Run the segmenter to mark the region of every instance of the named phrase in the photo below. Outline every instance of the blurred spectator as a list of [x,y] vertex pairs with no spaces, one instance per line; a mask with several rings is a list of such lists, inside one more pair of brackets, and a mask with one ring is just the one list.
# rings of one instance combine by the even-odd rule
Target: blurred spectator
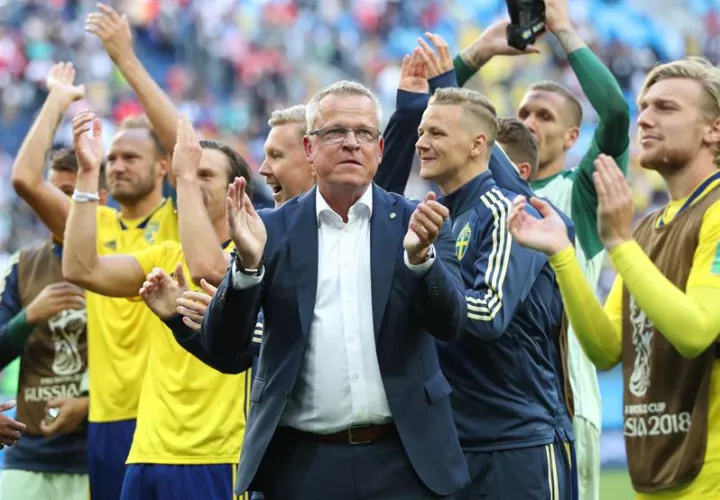
[[[257,167],[262,158],[262,146],[267,130],[266,121],[271,110],[304,101],[318,88],[338,78],[358,79],[375,88],[389,116],[394,104],[400,57],[414,48],[417,37],[427,30],[443,35],[456,53],[497,17],[505,15],[505,0],[212,0],[116,0],[109,3],[128,16],[134,26],[136,50],[151,73],[204,135],[231,142]],[[84,33],[84,17],[95,8],[95,0],[0,0],[0,229],[0,263],[18,247],[47,236],[28,209],[16,200],[9,181],[13,157],[44,96],[43,81],[52,61],[71,60],[78,71],[78,81],[87,85],[87,98],[73,109],[89,106],[107,119],[106,136],[112,135],[112,124],[141,110],[136,100],[96,39]],[[663,0],[661,13],[652,0],[576,0],[571,3],[574,19],[583,36],[614,73],[631,104],[648,69],[662,59],[702,54],[720,63],[720,0]],[[527,84],[542,79],[556,79],[580,93],[578,84],[554,40],[546,40],[543,55],[493,61],[468,85],[487,94],[496,103],[500,115],[511,115]],[[640,213],[664,202],[663,187],[652,174],[633,167],[630,177]],[[584,152],[596,119],[591,107],[585,102],[586,117],[581,138],[573,151]],[[421,194],[426,187],[417,175],[412,175],[408,194]],[[71,139],[66,125],[57,139],[61,145]]]

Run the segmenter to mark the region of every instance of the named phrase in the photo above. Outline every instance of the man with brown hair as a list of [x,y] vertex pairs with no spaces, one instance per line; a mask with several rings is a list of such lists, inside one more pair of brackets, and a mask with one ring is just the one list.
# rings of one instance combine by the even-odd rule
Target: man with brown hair
[[[461,267],[468,318],[460,336],[452,342],[438,342],[438,353],[442,369],[453,389],[450,396],[461,445],[471,474],[471,485],[456,495],[457,500],[483,498],[540,498],[570,500],[573,490],[570,456],[565,452],[573,438],[571,423],[565,403],[562,356],[559,343],[562,327],[562,305],[553,274],[544,254],[519,247],[511,239],[506,226],[510,201],[517,195],[496,185],[488,165],[498,133],[496,110],[485,96],[467,89],[446,88],[435,91],[423,116],[416,146],[421,162],[420,176],[437,184],[444,195],[440,201],[450,210],[450,222],[455,240],[455,251]],[[517,464],[522,464],[522,474],[517,474]]]
[[537,173],[539,163],[537,141],[523,122],[516,118],[512,117],[498,119],[497,143],[501,146],[503,150],[518,169],[520,176],[527,182],[531,182],[535,177]]
[[622,362],[624,389],[624,431],[630,474],[638,499],[670,498],[677,499],[720,498],[720,369],[717,340],[720,329],[720,182],[720,71],[704,61],[689,59],[662,64],[651,71],[638,98],[639,158],[642,167],[657,171],[664,179],[671,199],[668,205],[644,217],[632,231],[633,201],[631,192],[614,160],[602,155],[595,163],[594,183],[599,196],[598,231],[619,275],[603,308],[590,289],[574,256],[574,247],[562,232],[555,212],[537,198],[529,202],[544,214],[542,221],[526,217],[524,198],[515,200],[509,226],[517,242],[548,254],[557,276],[568,316],[587,355],[601,369],[609,369]]
[[[59,491],[64,498],[81,500],[87,498],[88,480],[87,453],[87,435],[88,393],[84,376],[87,368],[86,308],[83,290],[63,280],[61,269],[62,246],[54,239],[24,248],[13,256],[0,288],[0,368],[4,368],[16,358],[21,358],[17,399],[17,419],[28,427],[23,440],[5,451],[4,467],[0,477],[0,498],[17,500],[55,497]],[[60,149],[52,155],[47,181],[67,195],[72,195],[77,177],[78,165],[74,149]],[[46,411],[57,412],[53,420],[46,420]],[[103,204],[107,193],[103,186],[101,196]]]

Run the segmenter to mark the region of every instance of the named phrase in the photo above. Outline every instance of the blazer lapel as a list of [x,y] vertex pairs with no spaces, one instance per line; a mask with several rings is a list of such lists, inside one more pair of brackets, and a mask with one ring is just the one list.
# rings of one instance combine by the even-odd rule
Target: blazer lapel
[[309,333],[313,316],[317,290],[318,262],[318,231],[316,209],[316,187],[297,200],[298,205],[294,211],[288,211],[286,218],[290,259],[296,289],[302,333],[305,338]]
[[374,331],[376,339],[378,337],[394,274],[394,269],[397,259],[398,248],[402,243],[405,233],[402,227],[403,214],[395,212],[396,199],[373,184],[373,209],[370,228],[371,250],[371,281]]

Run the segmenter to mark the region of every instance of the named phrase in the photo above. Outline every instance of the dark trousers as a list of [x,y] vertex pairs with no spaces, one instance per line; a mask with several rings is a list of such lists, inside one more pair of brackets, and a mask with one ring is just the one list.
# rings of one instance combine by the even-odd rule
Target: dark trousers
[[369,444],[333,444],[323,443],[279,431],[270,443],[251,487],[253,491],[263,492],[265,500],[286,500],[296,498],[307,500],[416,500],[445,498],[435,494],[425,486],[413,468],[398,437]]
[[126,468],[125,462],[129,453],[136,425],[136,419],[97,423],[90,422],[88,428],[88,439],[87,443],[89,483],[90,495],[92,499],[115,500],[120,500]]
[[465,456],[471,476],[471,484],[456,494],[454,500],[477,500],[481,499],[496,500],[514,499],[531,500],[577,500],[577,487],[573,477],[576,472],[572,466],[573,444],[557,441],[551,444],[533,447],[491,452],[475,453],[466,452]]

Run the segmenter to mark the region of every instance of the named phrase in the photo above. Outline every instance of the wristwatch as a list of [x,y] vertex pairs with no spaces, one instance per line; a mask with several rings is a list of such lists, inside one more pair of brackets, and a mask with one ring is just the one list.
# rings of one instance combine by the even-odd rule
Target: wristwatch
[[262,271],[264,259],[261,259],[257,269],[250,269],[244,268],[241,264],[236,253],[235,263],[234,266],[236,271],[244,275],[254,277],[259,277]]
[[423,263],[427,262],[435,257],[435,254],[434,245],[431,245],[428,249],[428,251],[425,258],[422,263],[418,264],[419,265],[423,264]]

